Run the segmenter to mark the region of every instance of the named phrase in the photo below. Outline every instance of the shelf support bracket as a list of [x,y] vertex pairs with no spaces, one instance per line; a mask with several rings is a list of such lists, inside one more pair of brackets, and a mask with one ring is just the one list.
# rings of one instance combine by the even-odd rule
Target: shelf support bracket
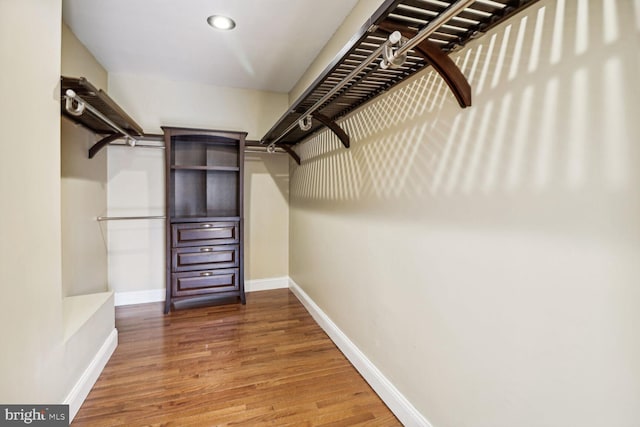
[[297,153],[287,144],[277,144],[278,147],[280,147],[292,157],[295,162],[299,165],[301,164],[301,160]]
[[325,126],[331,130],[341,141],[345,148],[350,148],[350,137],[336,122],[332,120],[329,117],[317,112],[312,113],[312,117],[320,122]]
[[[451,58],[447,55],[434,43],[425,39],[414,48],[416,52],[425,58],[441,76],[449,87],[462,109],[471,106],[472,96],[471,87],[464,75]],[[397,30],[405,37],[410,39],[417,35],[415,31],[410,30],[405,27],[386,22],[379,24],[379,30],[390,34]]]
[[103,148],[110,143],[125,136],[120,133],[115,133],[105,137],[99,141],[94,144],[89,150],[88,156],[90,160]]

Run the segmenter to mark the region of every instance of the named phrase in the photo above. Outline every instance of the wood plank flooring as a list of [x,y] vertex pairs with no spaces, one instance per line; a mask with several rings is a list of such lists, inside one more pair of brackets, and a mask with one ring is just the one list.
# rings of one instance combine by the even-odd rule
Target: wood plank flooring
[[119,345],[73,422],[73,426],[129,426],[152,425],[175,426],[399,426],[399,422],[311,317],[291,292],[285,289],[248,293],[246,306],[235,304],[176,311],[166,316],[162,313],[162,304],[149,304],[116,308],[116,326],[119,332]]

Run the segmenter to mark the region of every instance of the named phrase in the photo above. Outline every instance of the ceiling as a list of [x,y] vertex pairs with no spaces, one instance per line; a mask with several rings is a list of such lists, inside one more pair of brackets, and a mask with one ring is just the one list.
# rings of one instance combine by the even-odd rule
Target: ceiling
[[[355,5],[357,0],[101,0],[63,0],[63,20],[78,38],[110,73],[124,73],[162,77],[173,80],[198,82],[221,86],[281,92],[289,92]],[[224,32],[209,27],[206,20],[212,14],[224,14],[232,17],[238,23],[234,31]]]

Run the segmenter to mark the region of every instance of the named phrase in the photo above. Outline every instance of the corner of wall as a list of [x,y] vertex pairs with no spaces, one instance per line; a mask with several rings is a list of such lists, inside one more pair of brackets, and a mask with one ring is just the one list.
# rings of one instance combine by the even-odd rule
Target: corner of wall
[[331,62],[357,31],[361,28],[384,1],[385,0],[359,0],[350,13],[345,19],[328,42],[289,93],[289,105],[292,105],[297,99]]

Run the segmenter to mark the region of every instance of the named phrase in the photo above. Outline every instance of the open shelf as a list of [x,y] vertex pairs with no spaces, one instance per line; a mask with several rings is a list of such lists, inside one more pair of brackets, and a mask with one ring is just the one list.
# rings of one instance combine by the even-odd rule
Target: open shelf
[[237,172],[241,169],[239,167],[225,166],[190,166],[176,165],[172,165],[171,168],[173,170],[192,170],[209,171],[232,172]]
[[[170,213],[170,217],[202,217],[225,216],[238,216],[240,208],[238,194],[239,179],[238,172],[232,172],[225,170],[192,169],[186,168],[172,169],[171,189],[173,202]],[[225,213],[221,214],[211,212]]]
[[68,88],[72,90],[105,116],[114,123],[131,134],[137,136],[141,136],[143,132],[142,128],[114,101],[103,91],[95,87],[83,77],[76,78],[63,76],[61,78],[61,113],[72,121],[79,124],[97,134],[107,135],[115,133],[115,130],[90,111],[87,110],[78,116],[73,115],[68,112],[65,107],[65,100],[64,96]]
[[[134,138],[143,136],[143,130],[125,111],[103,91],[95,87],[83,77],[76,78],[61,76],[61,114],[70,120],[103,137],[90,148],[88,154],[89,158],[93,158],[98,152],[108,144],[123,137]],[[80,106],[82,103],[82,109],[78,112],[73,113],[67,109],[67,90],[74,94],[69,100],[75,99],[72,105]],[[78,105],[78,98],[83,101]]]

